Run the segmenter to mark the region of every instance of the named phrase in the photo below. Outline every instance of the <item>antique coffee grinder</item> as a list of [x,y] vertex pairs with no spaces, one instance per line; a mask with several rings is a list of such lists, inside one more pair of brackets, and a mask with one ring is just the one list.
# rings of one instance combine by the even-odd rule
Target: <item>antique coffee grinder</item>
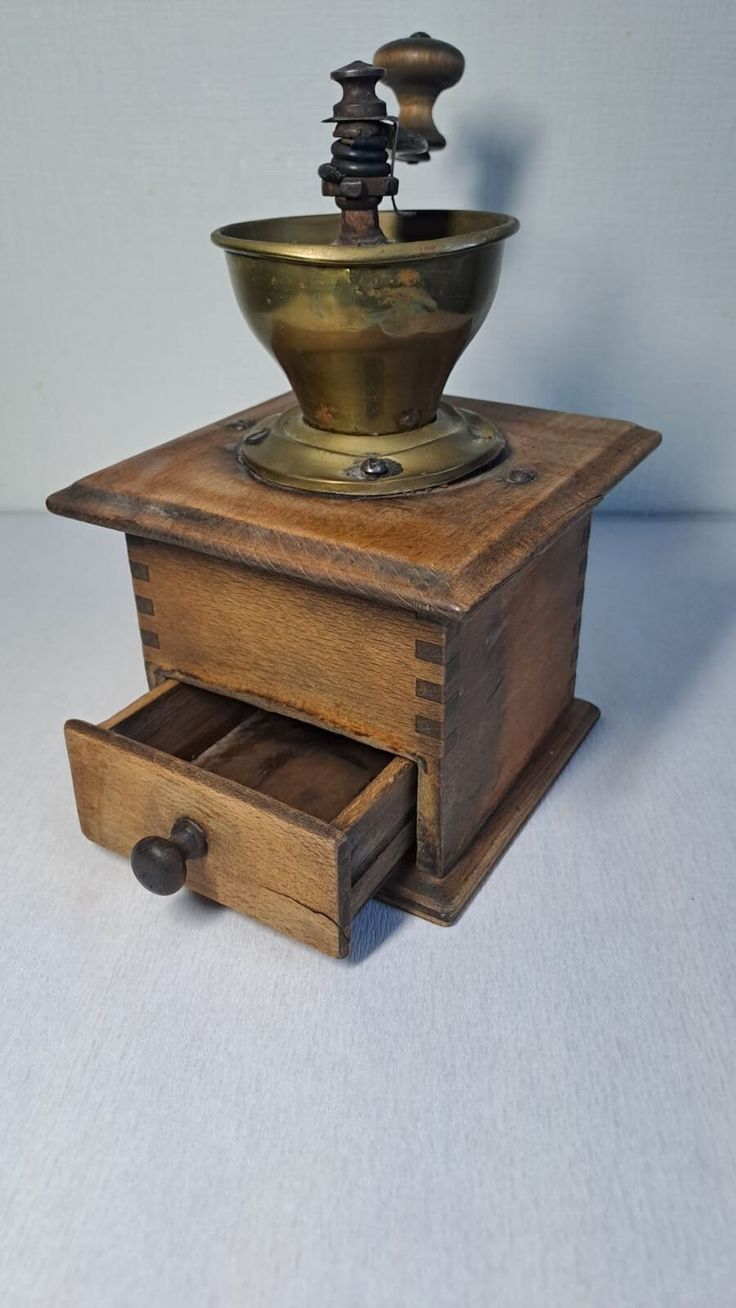
[[[512,216],[461,210],[404,211],[397,203],[396,163],[419,163],[445,144],[432,119],[433,103],[464,71],[456,48],[418,32],[338,70],[331,159],[318,169],[337,212],[234,223],[216,231],[243,316],[289,378],[292,391],[85,478],[49,499],[51,511],[125,532],[149,692],[98,726],[73,719],[66,733],[80,823],[89,839],[129,857],[139,883],[163,896],[187,886],[338,957],[348,953],[352,920],[372,895],[437,923],[453,923],[591,727],[599,710],[573,695],[591,512],[605,494],[655,447],[660,436],[633,424],[443,395],[449,373],[490,310],[499,278],[503,242],[519,228]],[[396,93],[400,112],[394,117],[379,93],[381,79]]]

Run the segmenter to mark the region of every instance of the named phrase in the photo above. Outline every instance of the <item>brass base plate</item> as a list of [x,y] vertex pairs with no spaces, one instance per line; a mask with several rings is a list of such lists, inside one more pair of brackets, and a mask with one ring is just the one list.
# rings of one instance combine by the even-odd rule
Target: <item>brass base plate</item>
[[478,414],[441,401],[435,421],[413,431],[378,436],[345,434],[323,431],[306,424],[298,405],[261,420],[243,437],[238,450],[238,460],[260,480],[281,486],[306,491],[355,496],[390,496],[447,484],[495,461],[506,447],[502,436],[493,423]]

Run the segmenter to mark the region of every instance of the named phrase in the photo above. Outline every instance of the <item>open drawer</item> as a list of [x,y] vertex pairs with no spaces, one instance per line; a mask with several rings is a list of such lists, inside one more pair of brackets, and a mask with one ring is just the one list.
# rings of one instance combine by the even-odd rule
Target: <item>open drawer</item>
[[65,729],[80,824],[87,838],[127,856],[147,837],[159,837],[161,847],[168,846],[171,830],[184,819],[206,840],[206,852],[192,845],[183,875],[192,889],[220,903],[257,918],[333,956],[348,954],[352,918],[385,880],[415,838],[416,769],[413,763],[322,729],[180,682],[168,680],[99,726],[72,720]]

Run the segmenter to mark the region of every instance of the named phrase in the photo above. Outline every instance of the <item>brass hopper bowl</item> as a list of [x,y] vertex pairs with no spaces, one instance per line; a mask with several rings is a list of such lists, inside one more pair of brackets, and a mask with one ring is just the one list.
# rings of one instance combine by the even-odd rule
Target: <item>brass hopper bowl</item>
[[417,213],[381,215],[387,244],[356,247],[334,245],[339,228],[339,215],[317,215],[234,224],[214,232],[213,241],[224,248],[237,301],[250,328],[283,367],[299,403],[244,440],[243,460],[261,478],[298,488],[359,494],[392,494],[453,480],[498,455],[503,443],[489,422],[439,401],[448,375],[489,312],[498,283],[504,239],[519,227],[513,217],[472,211],[426,211]]
[[[224,250],[236,298],[249,327],[285,370],[298,404],[268,419],[244,436],[239,453],[242,464],[262,480],[297,489],[354,495],[391,495],[447,483],[491,462],[503,451],[503,438],[489,421],[440,399],[450,372],[488,313],[498,285],[504,239],[518,230],[517,219],[499,214],[460,210],[380,213],[376,211],[383,195],[395,196],[394,157],[414,161],[427,157],[427,140],[400,128],[374,93],[384,70],[358,61],[332,74],[344,91],[334,110],[335,138],[332,161],[320,168],[324,192],[334,197],[342,213],[241,222],[218,229],[211,239]],[[436,46],[446,63],[448,47],[423,36],[419,42],[425,62]]]

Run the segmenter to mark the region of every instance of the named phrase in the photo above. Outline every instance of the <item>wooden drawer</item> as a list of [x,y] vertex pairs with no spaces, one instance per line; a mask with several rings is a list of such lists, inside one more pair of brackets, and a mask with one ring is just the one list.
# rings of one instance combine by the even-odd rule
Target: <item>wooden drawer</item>
[[335,957],[348,954],[352,918],[383,882],[415,839],[416,769],[413,763],[310,725],[171,679],[98,726],[72,720],[65,728],[80,823],[87,838],[127,856],[143,836],[168,836],[175,821],[187,817],[205,830],[207,853],[187,863],[186,884],[197,892],[258,919]]

